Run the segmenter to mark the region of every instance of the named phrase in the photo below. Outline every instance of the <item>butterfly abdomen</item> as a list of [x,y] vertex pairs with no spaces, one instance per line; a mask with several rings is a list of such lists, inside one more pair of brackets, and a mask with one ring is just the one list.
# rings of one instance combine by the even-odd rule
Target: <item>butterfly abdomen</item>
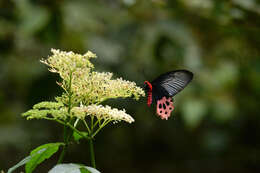
[[148,97],[147,104],[149,107],[152,103],[152,91],[150,91],[149,93],[148,91]]
[[147,104],[149,107],[152,103],[152,88],[153,88],[151,83],[147,81],[143,82],[147,85],[145,86],[148,86],[147,90],[146,88],[147,92]]

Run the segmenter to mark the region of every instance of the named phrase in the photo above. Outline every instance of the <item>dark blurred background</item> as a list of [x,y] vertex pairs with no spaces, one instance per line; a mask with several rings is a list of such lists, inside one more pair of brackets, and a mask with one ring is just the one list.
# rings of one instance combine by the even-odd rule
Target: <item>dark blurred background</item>
[[[184,173],[227,173],[231,172],[242,173],[251,173],[260,171],[260,57],[260,0],[98,0],[94,1],[86,0],[0,0],[0,169],[6,170],[28,155],[30,150],[44,143],[62,141],[62,126],[53,122],[38,120],[25,121],[20,115],[38,102],[46,100],[51,100],[62,92],[55,82],[59,80],[58,76],[47,71],[47,67],[40,63],[39,59],[48,57],[51,48],[82,53],[90,50],[97,54],[98,58],[94,62],[98,71],[111,71],[118,77],[134,81],[141,86],[144,80],[151,80],[166,71],[185,68],[194,72],[195,76],[193,82],[182,92],[175,97],[175,110],[168,121],[162,120],[155,115],[155,107],[149,109],[144,98],[137,102],[131,99],[120,99],[107,101],[106,104],[119,108],[125,108],[135,119],[135,123],[131,124],[124,123],[112,124],[99,133],[96,138],[95,144],[97,168],[102,172],[111,173],[173,172]],[[71,146],[64,161],[90,165],[89,152],[87,142]],[[39,167],[35,172],[46,172],[57,162],[58,153]]]

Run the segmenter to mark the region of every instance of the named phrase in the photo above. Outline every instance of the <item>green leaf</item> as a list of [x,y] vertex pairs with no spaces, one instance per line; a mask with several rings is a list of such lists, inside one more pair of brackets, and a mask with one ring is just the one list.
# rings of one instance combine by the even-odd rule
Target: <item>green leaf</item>
[[80,167],[82,168],[79,168],[80,172],[81,173],[91,173],[89,170],[84,167]]
[[7,173],[11,173],[19,167],[27,163],[31,158],[31,156],[28,156],[15,165],[13,167],[9,168]]
[[[74,140],[77,141],[78,141],[83,138],[83,137],[76,132],[74,130],[73,134]],[[80,132],[84,135],[86,136],[89,134],[86,132]]]
[[[61,145],[65,145],[62,143],[53,143],[49,144],[45,144],[41,146],[40,146],[31,152],[30,156],[28,156],[15,165],[13,167],[9,168],[7,173],[11,173],[19,167],[22,166],[27,163],[34,159],[43,153],[44,155],[45,153],[43,152],[46,152],[46,149],[49,148],[47,147],[52,145],[53,147]],[[47,158],[51,157],[49,156],[50,157],[45,157]],[[56,152],[55,150],[54,154]]]
[[46,159],[47,159],[52,156],[52,155],[58,151],[59,147],[60,146],[65,144],[63,143],[49,143],[40,146],[33,150],[32,150],[30,154],[31,158],[26,164],[25,169],[26,173],[32,173],[33,171],[37,166],[38,165]]

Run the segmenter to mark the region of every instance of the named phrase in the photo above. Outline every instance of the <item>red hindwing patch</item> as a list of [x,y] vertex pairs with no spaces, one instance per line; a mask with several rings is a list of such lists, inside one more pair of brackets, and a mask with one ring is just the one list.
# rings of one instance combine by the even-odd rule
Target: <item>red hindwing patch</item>
[[172,112],[174,108],[172,99],[170,96],[168,99],[164,96],[163,98],[157,101],[157,113],[159,117],[160,115],[161,119],[166,119],[167,121],[168,117],[170,117],[171,113]]

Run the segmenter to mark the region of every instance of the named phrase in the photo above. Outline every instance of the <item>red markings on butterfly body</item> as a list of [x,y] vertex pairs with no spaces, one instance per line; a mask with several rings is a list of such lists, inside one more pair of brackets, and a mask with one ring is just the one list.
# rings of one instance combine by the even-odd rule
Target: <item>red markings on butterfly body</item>
[[150,82],[146,81],[144,82],[149,88],[147,92],[147,106],[148,104],[149,108],[152,103],[152,84]]

